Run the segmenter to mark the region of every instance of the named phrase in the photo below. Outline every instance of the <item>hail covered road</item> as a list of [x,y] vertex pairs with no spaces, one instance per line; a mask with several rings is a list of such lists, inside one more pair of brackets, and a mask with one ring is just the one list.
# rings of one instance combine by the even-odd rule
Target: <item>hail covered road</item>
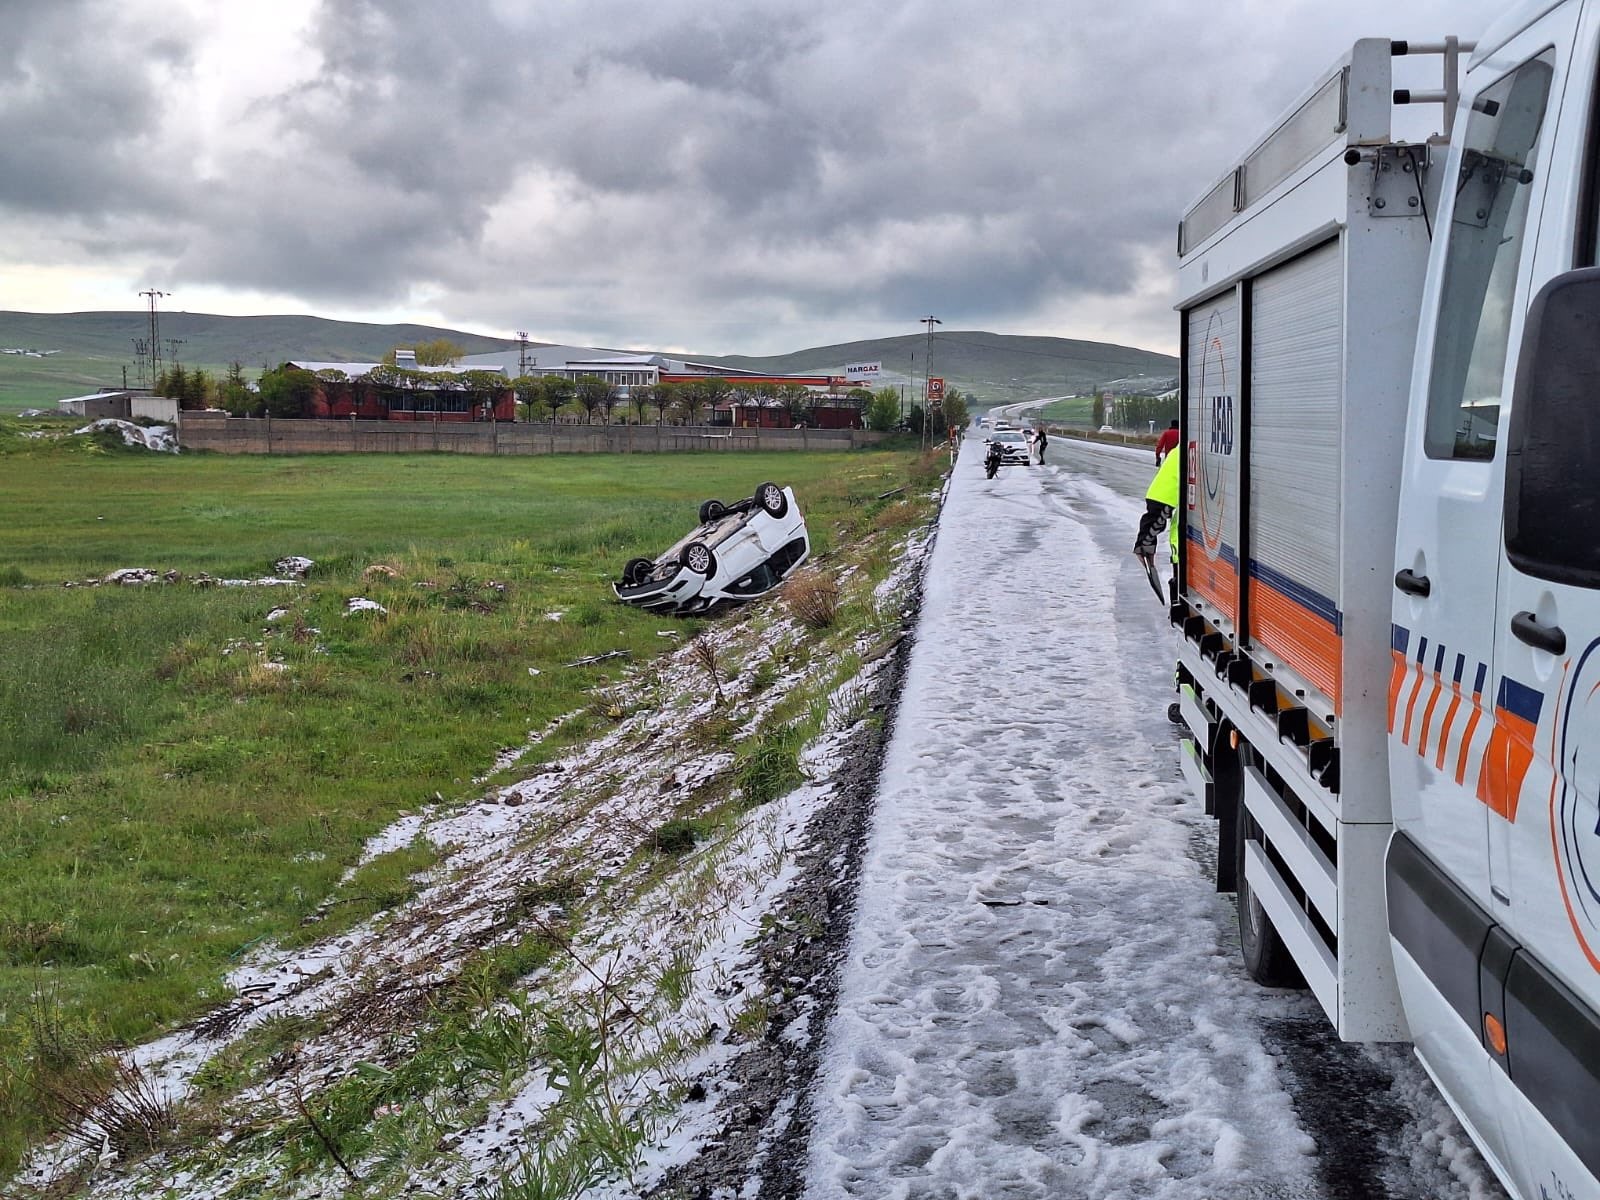
[[1418,1067],[1401,1047],[1358,1048],[1336,1043],[1308,994],[1262,991],[1240,968],[1231,898],[1212,891],[1213,826],[1187,795],[1177,768],[1177,733],[1165,721],[1172,661],[1164,612],[1128,551],[1153,462],[1148,453],[1053,440],[1047,467],[1006,467],[993,482],[983,478],[981,440],[970,437],[957,464],[929,570],[918,633],[883,774],[836,1017],[825,1032],[807,1171],[809,1197],[932,1200],[1068,1197],[1236,1198],[1495,1197],[1502,1195]]

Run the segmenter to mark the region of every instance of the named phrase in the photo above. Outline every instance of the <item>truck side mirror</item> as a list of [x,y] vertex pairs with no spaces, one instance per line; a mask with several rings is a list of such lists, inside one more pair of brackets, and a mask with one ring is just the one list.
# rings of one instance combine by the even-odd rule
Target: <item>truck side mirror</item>
[[1600,587],[1600,268],[1583,268],[1553,278],[1538,292],[1526,316],[1513,391],[1506,466],[1504,510],[1506,548],[1510,562],[1527,575],[1582,587]]

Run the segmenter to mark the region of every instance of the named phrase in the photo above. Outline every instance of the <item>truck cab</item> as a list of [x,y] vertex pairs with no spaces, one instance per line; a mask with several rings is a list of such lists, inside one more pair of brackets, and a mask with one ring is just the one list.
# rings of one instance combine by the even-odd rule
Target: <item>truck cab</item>
[[[1523,4],[1474,42],[1358,42],[1184,214],[1179,233],[1184,490],[1175,622],[1186,779],[1219,826],[1218,889],[1237,892],[1247,968],[1263,984],[1309,986],[1343,1038],[1413,1041],[1418,1056],[1507,1188],[1523,1200],[1600,1195],[1600,574],[1600,0]],[[1438,93],[1396,91],[1390,62],[1420,52],[1443,62]],[[1440,133],[1414,142],[1392,136],[1395,104],[1438,103]]]

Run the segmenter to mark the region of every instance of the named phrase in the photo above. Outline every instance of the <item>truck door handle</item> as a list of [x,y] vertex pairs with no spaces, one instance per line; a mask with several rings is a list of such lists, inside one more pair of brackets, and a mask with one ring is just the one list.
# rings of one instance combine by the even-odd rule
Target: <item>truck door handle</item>
[[1566,647],[1566,635],[1559,626],[1548,626],[1540,625],[1532,612],[1524,611],[1515,614],[1511,621],[1511,630],[1518,639],[1529,645],[1546,651],[1554,655],[1564,654]]
[[1409,569],[1402,569],[1396,573],[1394,580],[1396,588],[1404,592],[1421,597],[1428,597],[1431,592],[1431,583],[1428,577],[1424,575],[1418,575]]

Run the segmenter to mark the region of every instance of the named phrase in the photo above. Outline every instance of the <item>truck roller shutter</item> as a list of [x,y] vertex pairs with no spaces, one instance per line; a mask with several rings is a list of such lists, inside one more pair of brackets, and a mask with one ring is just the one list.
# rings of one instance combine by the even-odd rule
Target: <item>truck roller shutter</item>
[[1214,622],[1230,634],[1237,615],[1239,502],[1237,428],[1239,368],[1239,302],[1237,292],[1231,290],[1186,312],[1188,350],[1186,410],[1187,445],[1179,448],[1185,455],[1183,489],[1186,591],[1206,603]]
[[1340,702],[1342,617],[1339,609],[1341,420],[1343,364],[1343,260],[1337,238],[1255,278],[1252,287],[1249,530],[1249,637],[1323,695],[1336,713]]

